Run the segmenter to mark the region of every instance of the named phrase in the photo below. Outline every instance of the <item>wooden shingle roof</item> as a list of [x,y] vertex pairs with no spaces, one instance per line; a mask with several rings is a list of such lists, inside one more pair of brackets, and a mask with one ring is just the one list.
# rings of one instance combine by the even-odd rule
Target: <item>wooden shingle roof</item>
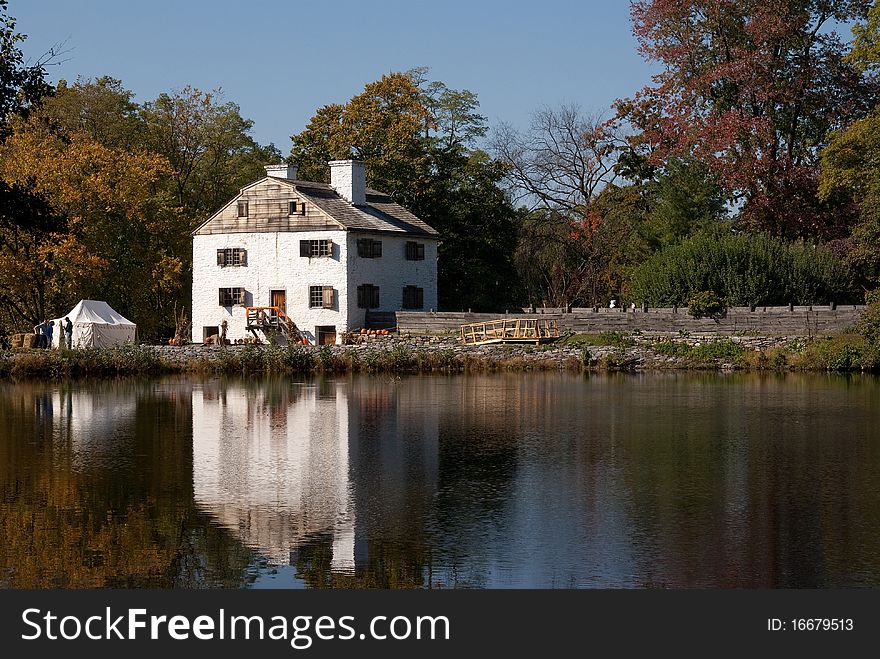
[[330,185],[321,183],[286,179],[274,179],[294,186],[297,192],[347,229],[354,230],[417,234],[424,236],[437,236],[438,232],[432,227],[400,205],[393,201],[389,195],[369,188],[366,191],[366,204],[356,206],[343,199]]

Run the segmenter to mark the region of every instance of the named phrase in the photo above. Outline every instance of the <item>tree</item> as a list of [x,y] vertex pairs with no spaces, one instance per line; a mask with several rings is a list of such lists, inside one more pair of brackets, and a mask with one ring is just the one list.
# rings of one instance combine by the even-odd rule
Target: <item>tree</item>
[[[843,244],[842,254],[856,284],[866,288],[876,288],[880,283],[880,104],[868,116],[853,123],[845,129],[831,133],[821,156],[820,196],[824,199],[841,199],[856,206],[858,219],[852,229],[850,237]],[[853,26],[854,45],[848,59],[858,70],[874,74],[880,69],[880,4],[875,3],[865,23]]]
[[[20,325],[31,326],[45,317],[46,308],[45,291],[41,286],[30,286],[45,279],[41,236],[48,230],[64,220],[55,216],[48,204],[28,187],[27,183],[11,185],[0,179],[0,299],[6,318],[0,319],[0,330],[10,330]],[[0,0],[0,144],[5,140],[15,119],[25,115],[46,95],[51,93],[51,87],[45,80],[45,66],[52,53],[33,65],[27,66],[19,46],[26,38],[15,31],[16,20],[8,14],[8,1]]]
[[51,51],[35,64],[26,65],[20,45],[27,37],[15,31],[16,20],[8,14],[8,0],[0,0],[0,140],[7,134],[9,121],[13,116],[24,114],[37,102],[51,91],[51,86],[45,81],[45,65],[55,53]]
[[515,200],[526,203],[531,216],[524,226],[517,252],[517,262],[525,277],[531,302],[561,306],[576,304],[592,305],[611,294],[618,285],[616,278],[607,268],[617,247],[608,240],[622,240],[617,230],[621,223],[605,226],[607,208],[599,202],[599,197],[617,178],[618,138],[609,125],[598,116],[586,116],[575,105],[556,108],[544,108],[534,113],[528,130],[520,131],[505,125],[496,133],[492,143],[496,155],[508,167],[508,180]]
[[533,208],[541,207],[547,211],[586,218],[589,205],[601,190],[616,179],[617,139],[599,116],[585,116],[577,106],[568,105],[556,109],[547,107],[533,113],[529,131],[520,131],[503,124],[496,133],[492,144],[498,158],[509,167],[508,177],[518,201],[525,201]]
[[644,184],[648,209],[639,231],[651,250],[656,250],[676,243],[716,224],[726,217],[725,196],[716,179],[703,164],[689,159],[671,158],[657,174],[655,179]]
[[742,218],[749,224],[781,236],[836,236],[844,233],[846,217],[818,199],[818,153],[830,132],[864,116],[878,97],[878,86],[845,61],[846,47],[829,26],[867,16],[868,0],[781,0],[769,3],[760,1],[694,0],[673,3],[662,0],[641,0],[632,4],[633,27],[644,58],[663,67],[655,80],[632,99],[617,102],[618,113],[638,131],[633,143],[657,163],[672,157],[694,157],[716,174],[728,195],[742,205]]
[[487,132],[485,118],[478,114],[478,99],[472,91],[450,89],[441,82],[427,82],[427,69],[417,69],[404,73],[393,73],[365,86],[364,91],[343,105],[321,106],[302,133],[292,136],[291,162],[299,166],[299,177],[308,180],[329,181],[328,159],[353,158],[365,161],[369,186],[387,193],[438,230],[441,236],[438,259],[440,307],[490,309],[503,308],[515,300],[517,285],[512,259],[517,234],[516,213],[499,186],[506,167],[475,147],[475,141]]
[[852,49],[847,59],[852,64],[859,70],[864,72],[877,73],[880,68],[880,4],[875,0],[874,5],[869,11],[864,23],[853,25],[853,32],[854,37]]
[[[434,175],[428,197],[436,200],[433,209],[424,215],[441,234],[438,270],[438,293],[440,301],[446,308],[486,310],[506,310],[519,302],[519,281],[513,258],[519,231],[519,215],[513,208],[500,184],[505,174],[505,167],[482,150],[475,150],[467,154],[458,154],[455,163],[444,162],[442,174]],[[446,153],[447,160],[454,157]]]
[[41,111],[13,124],[11,133],[0,150],[0,178],[9,189],[25,187],[38,202],[31,205],[25,218],[6,228],[0,262],[0,277],[4,278],[5,299],[23,320],[35,320],[68,307],[82,297],[105,298],[124,314],[137,320],[145,336],[154,335],[164,312],[163,302],[168,293],[177,294],[178,287],[169,287],[169,280],[180,274],[181,264],[174,251],[174,237],[188,234],[180,226],[180,215],[156,189],[169,170],[167,160],[155,154],[108,148],[82,132],[68,133],[60,130]]
[[140,107],[133,100],[134,93],[124,88],[120,80],[105,76],[94,80],[79,78],[71,85],[64,80],[59,81],[53,96],[44,100],[42,105],[46,118],[57,125],[66,134],[83,133],[96,142],[109,148],[130,149],[143,148],[144,136],[144,125],[139,116]]
[[329,181],[329,169],[326,164],[329,159],[357,159],[365,162],[367,179],[373,187],[393,196],[401,203],[414,210],[421,206],[421,196],[427,188],[429,173],[428,140],[424,135],[425,125],[433,126],[425,96],[407,73],[391,73],[365,86],[364,90],[343,106],[331,105],[321,108],[302,133],[292,136],[291,160],[319,181]]
[[144,122],[146,134],[143,142],[150,150],[165,157],[171,165],[170,188],[178,204],[196,225],[238,193],[241,186],[263,175],[263,164],[280,160],[280,155],[273,145],[264,147],[256,143],[249,134],[254,122],[241,116],[239,106],[231,102],[222,102],[221,91],[204,92],[189,86],[180,92],[160,95],[156,100],[144,104],[140,112],[140,119]]
[[341,157],[349,157],[350,153],[346,151],[350,146],[340,146],[340,141],[344,141],[341,126],[345,106],[338,104],[331,104],[319,108],[307,125],[304,131],[291,137],[293,145],[289,159],[298,166],[298,175],[302,180],[325,182],[330,180],[328,162]]

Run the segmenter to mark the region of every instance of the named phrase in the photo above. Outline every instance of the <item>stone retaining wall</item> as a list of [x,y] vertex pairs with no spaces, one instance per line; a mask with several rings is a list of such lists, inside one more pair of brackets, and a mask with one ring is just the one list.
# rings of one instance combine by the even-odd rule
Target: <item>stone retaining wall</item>
[[860,315],[864,307],[850,305],[833,308],[828,306],[760,307],[734,307],[718,318],[694,318],[684,309],[640,309],[574,308],[569,311],[557,309],[517,310],[506,314],[490,314],[461,312],[403,311],[388,313],[370,319],[372,326],[397,327],[401,332],[430,333],[458,331],[461,325],[505,318],[543,318],[556,320],[561,332],[596,333],[612,331],[653,333],[658,335],[688,333],[721,335],[750,334],[762,335],[813,336],[837,333],[850,328]]

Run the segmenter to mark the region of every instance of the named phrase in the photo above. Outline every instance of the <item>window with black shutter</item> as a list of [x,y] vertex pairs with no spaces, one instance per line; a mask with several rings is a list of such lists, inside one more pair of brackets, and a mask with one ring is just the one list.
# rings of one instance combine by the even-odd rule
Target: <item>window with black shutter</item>
[[423,288],[414,286],[407,286],[403,288],[403,294],[402,309],[422,309],[424,305],[424,292]]
[[406,248],[405,252],[407,260],[425,260],[425,244],[412,241],[408,241],[406,244]]
[[368,238],[357,239],[357,246],[358,256],[364,258],[380,258],[382,255],[382,241]]
[[357,291],[358,308],[363,308],[368,309],[380,307],[379,296],[379,287],[371,284],[366,284],[358,286]]

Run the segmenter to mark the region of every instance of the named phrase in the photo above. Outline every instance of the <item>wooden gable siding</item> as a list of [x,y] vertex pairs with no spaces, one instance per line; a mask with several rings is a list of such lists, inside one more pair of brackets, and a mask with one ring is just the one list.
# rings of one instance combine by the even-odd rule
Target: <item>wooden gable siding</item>
[[[220,211],[195,233],[198,235],[224,233],[271,232],[288,232],[322,230],[338,230],[342,227],[322,211],[306,200],[290,186],[276,181],[269,180],[250,187]],[[289,203],[294,200],[306,206],[305,216],[298,211],[296,215],[289,215]],[[238,201],[248,201],[248,217],[238,217]]]

